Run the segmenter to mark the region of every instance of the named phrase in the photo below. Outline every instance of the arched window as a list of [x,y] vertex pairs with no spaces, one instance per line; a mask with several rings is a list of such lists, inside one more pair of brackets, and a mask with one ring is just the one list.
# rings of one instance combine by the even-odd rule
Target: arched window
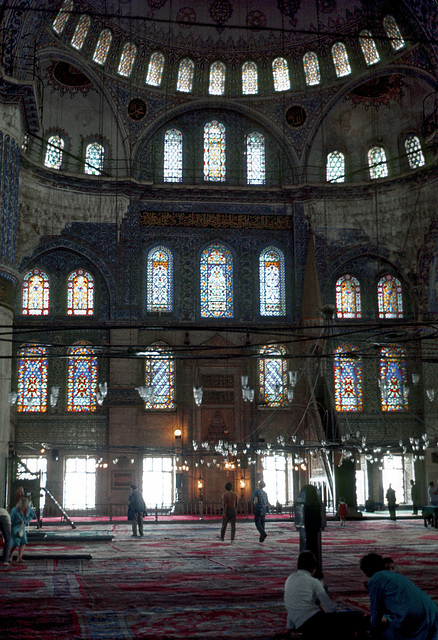
[[304,55],[303,60],[303,64],[307,86],[311,86],[320,84],[321,79],[319,63],[318,58],[316,53],[312,52],[309,52]]
[[288,64],[285,58],[280,57],[273,60],[272,65],[274,85],[274,91],[284,91],[289,90],[291,86],[290,82]]
[[159,52],[154,52],[151,56],[149,62],[147,75],[146,79],[146,83],[153,86],[160,86],[164,67],[164,55]]
[[48,315],[49,311],[50,293],[50,284],[49,279],[46,273],[35,267],[25,275],[23,280],[22,295],[22,315]]
[[362,30],[359,35],[359,41],[367,66],[374,65],[380,61],[380,56],[377,49],[375,42],[371,33],[369,30]]
[[164,182],[182,182],[182,133],[176,129],[170,129],[165,132],[164,141]]
[[384,148],[379,146],[375,146],[370,148],[368,152],[368,162],[370,178],[375,179],[387,177],[389,173],[388,170],[386,155]]
[[206,124],[204,128],[204,180],[216,182],[219,181],[225,181],[226,171],[226,150],[225,127],[222,123],[214,120]]
[[47,409],[47,386],[48,366],[47,349],[36,345],[30,346],[30,345],[20,350],[18,354],[19,358],[18,365],[18,379],[17,412],[45,412]]
[[75,30],[70,43],[72,47],[79,51],[82,49],[86,37],[90,27],[91,21],[90,17],[84,13],[79,19],[76,26]]
[[45,156],[44,162],[44,166],[52,169],[61,170],[63,163],[63,151],[65,144],[64,139],[58,134],[53,134],[47,140]]
[[118,74],[128,78],[131,75],[137,51],[137,48],[135,44],[131,42],[126,42],[123,47],[118,68]]
[[202,252],[200,263],[200,287],[201,309],[201,317],[208,318],[232,318],[234,313],[233,309],[234,305],[233,278],[233,260],[230,251],[223,245],[216,242],[211,245]]
[[326,178],[327,182],[336,183],[341,183],[345,181],[345,157],[343,153],[339,150],[335,150],[327,154],[326,174]]
[[86,345],[82,344],[79,346],[71,347],[68,352],[67,404],[67,411],[76,412],[91,412],[96,411],[97,401],[96,397],[98,372],[97,369],[97,360],[94,349]]
[[285,267],[284,254],[280,249],[271,246],[264,249],[259,256],[260,303],[260,316],[284,316],[286,312],[285,273]]
[[90,175],[101,175],[104,169],[105,155],[105,149],[103,145],[97,141],[93,141],[86,145],[85,156],[84,173]]
[[377,285],[378,307],[378,312],[379,318],[387,319],[396,318],[403,318],[403,311],[402,288],[400,281],[392,275],[388,274],[379,280]]
[[145,403],[145,409],[166,410],[175,409],[175,367],[173,355],[171,351],[168,347],[161,344],[154,344],[149,347],[146,352],[145,367],[145,386],[153,388],[153,397]]
[[156,246],[149,251],[147,258],[147,312],[173,312],[173,256],[170,250],[162,246]]
[[258,71],[256,63],[248,61],[243,64],[242,69],[242,95],[252,95],[258,93]]
[[351,73],[351,69],[345,44],[341,42],[338,42],[333,45],[332,50],[332,56],[334,65],[337,77],[343,77],[348,75]]
[[61,35],[70,17],[70,14],[73,9],[73,0],[64,0],[64,1],[52,25],[53,30],[59,35]]
[[357,348],[349,344],[344,344],[335,349],[334,356],[334,377],[335,399],[335,409],[340,412],[359,411],[363,411],[362,384],[362,362]]
[[425,159],[422,150],[420,139],[415,135],[410,135],[405,138],[404,144],[409,165],[409,169],[416,169],[421,167],[425,165]]
[[77,269],[68,276],[67,283],[67,314],[76,316],[79,315],[93,315],[94,311],[94,280],[90,273],[82,269]]
[[189,93],[192,91],[193,87],[194,70],[195,66],[193,61],[189,58],[185,58],[180,61],[178,69],[177,84],[177,91]]
[[260,133],[255,131],[247,135],[246,142],[247,174],[247,184],[265,184],[265,137]]
[[224,64],[220,61],[216,61],[211,64],[210,68],[209,79],[209,95],[224,95],[225,89],[225,82],[226,68]]
[[267,345],[260,348],[259,369],[259,398],[261,403],[271,407],[279,407],[284,405],[288,402],[287,395],[287,362],[285,358],[286,350],[283,345]]
[[383,411],[405,411],[409,409],[408,398],[406,355],[403,349],[391,345],[380,350],[380,371],[379,384],[381,396],[381,407]]
[[112,40],[112,34],[110,29],[104,29],[100,32],[99,37],[93,56],[93,61],[101,65],[105,64]]
[[390,40],[393,50],[397,51],[401,49],[405,46],[405,42],[396,21],[392,15],[389,15],[384,18],[383,23],[384,28],[387,35]]
[[346,274],[338,279],[336,283],[336,295],[337,317],[340,318],[353,318],[357,319],[362,317],[361,310],[361,302],[360,283],[356,278],[348,274]]

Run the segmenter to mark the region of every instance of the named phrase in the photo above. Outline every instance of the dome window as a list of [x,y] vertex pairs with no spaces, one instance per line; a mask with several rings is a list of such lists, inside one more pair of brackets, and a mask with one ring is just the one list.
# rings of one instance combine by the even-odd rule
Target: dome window
[[79,51],[81,50],[83,46],[90,27],[91,21],[90,17],[85,14],[80,17],[78,21],[72,38],[70,43],[72,47]]
[[256,131],[249,134],[246,139],[247,176],[247,184],[265,184],[265,140],[264,135]]
[[390,41],[392,47],[394,51],[398,51],[405,46],[405,42],[396,21],[393,16],[389,15],[384,18],[383,23],[384,28],[387,35]]
[[425,165],[425,160],[424,155],[422,151],[421,143],[417,135],[410,135],[405,139],[404,144],[405,148],[409,166],[410,169],[416,169],[421,167]]
[[344,154],[340,151],[336,150],[331,152],[327,154],[326,174],[326,178],[327,182],[336,183],[341,183],[345,181],[345,159]]
[[217,61],[212,63],[210,67],[209,82],[209,95],[224,95],[225,89],[225,85],[226,67],[221,61]]
[[135,44],[131,42],[126,42],[123,48],[118,68],[118,74],[128,78],[131,75],[137,51],[137,48]]
[[166,131],[164,141],[164,182],[182,182],[182,133],[178,130],[173,128]]
[[242,95],[253,95],[258,93],[258,71],[257,66],[254,62],[248,61],[243,64],[242,69]]
[[289,70],[287,61],[283,58],[276,58],[272,63],[273,74],[274,86],[275,91],[288,91],[291,87],[289,75]]
[[190,58],[185,58],[181,60],[178,68],[177,91],[188,93],[192,91],[193,86],[194,70],[194,63]]
[[65,28],[70,17],[71,12],[73,9],[73,0],[65,0],[62,5],[52,25],[53,30],[59,35],[61,35]]
[[351,74],[351,69],[345,44],[341,42],[338,42],[333,45],[332,50],[332,56],[335,69],[337,77],[343,77]]
[[380,56],[377,49],[375,42],[371,33],[369,30],[363,30],[359,35],[359,41],[367,66],[374,65],[380,61]]
[[112,39],[112,32],[108,29],[103,29],[100,34],[93,57],[93,61],[100,65],[104,65],[111,45]]
[[309,52],[304,55],[303,60],[303,64],[305,75],[306,80],[306,84],[309,86],[319,85],[321,80],[320,70],[318,58],[316,53],[312,52]]
[[153,86],[159,87],[161,84],[164,66],[164,57],[162,53],[158,52],[154,52],[150,58],[146,80],[146,84]]
[[388,176],[388,168],[385,150],[383,147],[375,146],[368,150],[368,163],[370,178],[373,179],[383,178]]

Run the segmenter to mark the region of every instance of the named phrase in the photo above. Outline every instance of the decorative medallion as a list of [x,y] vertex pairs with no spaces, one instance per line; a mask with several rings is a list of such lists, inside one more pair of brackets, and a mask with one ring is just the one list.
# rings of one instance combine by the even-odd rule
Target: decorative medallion
[[364,106],[366,110],[370,107],[374,107],[377,111],[381,106],[385,106],[389,108],[391,102],[398,102],[404,94],[403,87],[404,83],[400,76],[393,75],[391,76],[382,76],[371,80],[358,86],[348,93],[344,98],[344,103],[348,100],[352,101],[354,106],[360,104]]
[[127,110],[128,116],[134,121],[138,122],[142,120],[146,116],[147,112],[147,105],[145,101],[139,98],[134,98],[128,103]]
[[332,12],[335,8],[336,4],[335,0],[318,0],[318,8],[321,13],[325,13],[327,14]]
[[296,24],[296,14],[300,8],[300,0],[278,0],[278,8],[283,14],[288,16],[291,20],[292,24]]
[[89,78],[78,69],[72,65],[66,62],[57,62],[48,68],[47,75],[49,83],[56,89],[60,90],[62,94],[69,92],[72,96],[80,92],[84,95],[87,95],[93,85]]
[[305,110],[302,106],[298,105],[293,105],[287,110],[286,115],[286,120],[291,127],[297,128],[303,126],[307,118],[307,115]]
[[232,14],[233,10],[231,5],[228,0],[216,0],[210,7],[210,14],[212,18],[219,26],[223,26],[226,21],[228,21]]
[[148,0],[148,2],[149,6],[153,9],[159,9],[165,5],[167,1],[168,0]]
[[181,28],[190,28],[196,20],[196,13],[192,8],[188,7],[184,7],[177,13],[176,20]]
[[247,27],[255,31],[261,30],[266,26],[267,22],[266,16],[262,11],[258,10],[254,10],[247,15]]

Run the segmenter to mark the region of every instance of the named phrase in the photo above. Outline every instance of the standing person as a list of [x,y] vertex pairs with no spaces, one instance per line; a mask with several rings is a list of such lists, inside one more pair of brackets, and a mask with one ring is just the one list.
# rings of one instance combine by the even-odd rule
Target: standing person
[[287,628],[303,633],[303,637],[314,639],[323,638],[327,640],[341,640],[366,638],[366,625],[364,616],[359,612],[338,610],[337,605],[328,596],[321,581],[314,577],[317,567],[317,561],[315,556],[311,551],[307,550],[300,553],[297,564],[297,571],[288,577],[285,584],[284,599],[287,614]]
[[436,640],[438,636],[438,607],[431,598],[405,576],[384,568],[384,560],[380,554],[371,553],[361,558],[360,567],[362,571],[369,579],[367,585],[370,598],[370,626],[373,638],[391,640]]
[[396,519],[396,494],[394,490],[390,484],[386,494],[387,503],[388,503],[389,516],[391,520],[395,521]]
[[18,549],[18,563],[24,563],[23,554],[25,546],[28,542],[26,527],[31,520],[36,518],[36,515],[31,507],[27,498],[21,497],[16,506],[12,508],[10,513],[11,523],[11,546],[9,560],[11,563],[15,549]]
[[338,508],[338,516],[341,522],[341,526],[345,526],[346,518],[348,514],[348,508],[344,498],[342,496],[339,501]]
[[262,542],[266,539],[267,535],[265,531],[265,525],[266,509],[269,504],[268,496],[264,490],[265,485],[266,487],[264,480],[259,480],[258,487],[254,493],[254,517],[255,525],[258,530],[260,534],[259,541]]
[[0,530],[2,534],[3,538],[3,548],[2,559],[1,564],[5,566],[9,565],[9,555],[11,543],[11,519],[8,511],[4,508],[0,508]]
[[137,527],[140,536],[143,537],[143,516],[146,510],[146,506],[141,492],[137,488],[136,484],[131,484],[131,493],[129,497],[128,513],[132,522],[132,537],[137,537]]
[[414,480],[412,479],[410,480],[411,490],[411,497],[413,505],[413,515],[417,515],[418,514],[419,502],[419,497],[418,488]]
[[235,537],[235,532],[237,512],[236,510],[238,501],[238,496],[232,489],[232,482],[226,482],[225,487],[226,491],[222,494],[222,506],[223,512],[221,534],[221,540],[224,541],[224,540],[227,525],[229,521],[231,525],[231,542],[233,542]]

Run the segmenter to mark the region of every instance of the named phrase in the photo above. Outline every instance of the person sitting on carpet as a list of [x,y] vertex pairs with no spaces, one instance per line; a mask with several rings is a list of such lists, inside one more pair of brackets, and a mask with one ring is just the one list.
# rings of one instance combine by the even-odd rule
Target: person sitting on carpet
[[235,532],[237,512],[236,511],[238,500],[238,496],[232,489],[232,483],[228,481],[225,485],[226,490],[222,496],[222,502],[223,512],[221,532],[221,540],[224,541],[227,524],[230,522],[231,526],[231,542],[233,542],[235,537]]
[[25,546],[28,542],[26,527],[32,519],[37,518],[27,498],[21,497],[16,506],[12,508],[10,513],[11,523],[11,548],[9,557],[9,561],[11,561],[15,550],[18,548],[18,563],[24,563],[23,554]]
[[406,577],[393,571],[386,570],[384,566],[384,560],[380,554],[371,553],[361,558],[360,567],[362,571],[369,579],[367,585],[370,598],[371,616],[370,623],[372,638],[380,640],[438,640],[438,607],[430,597]]
[[344,611],[338,610],[337,606],[328,596],[321,581],[314,577],[317,566],[316,556],[309,550],[300,553],[297,564],[297,572],[290,575],[287,579],[285,585],[284,600],[287,613],[287,628],[303,634],[303,638],[313,640],[320,638],[327,640],[344,640],[356,638],[366,639],[366,620],[362,613],[355,611]]

